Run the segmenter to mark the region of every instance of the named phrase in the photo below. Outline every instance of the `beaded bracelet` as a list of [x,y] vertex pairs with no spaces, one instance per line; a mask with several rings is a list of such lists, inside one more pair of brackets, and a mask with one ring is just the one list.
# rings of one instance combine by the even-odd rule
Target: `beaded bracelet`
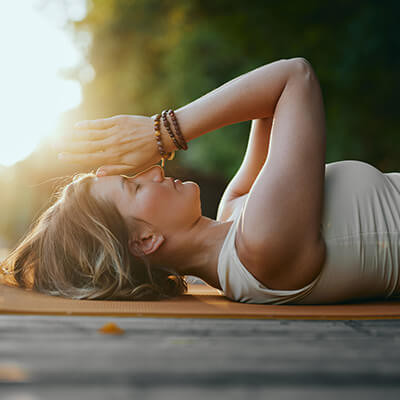
[[175,155],[175,151],[168,153],[165,152],[164,147],[162,143],[161,137],[160,126],[160,114],[155,115],[154,124],[155,135],[159,152],[162,158],[161,161],[161,167],[163,168],[165,163],[165,159],[171,160],[173,159]]
[[182,150],[187,150],[188,148],[187,143],[181,132],[177,119],[173,110],[169,108],[168,113],[171,117],[175,130],[177,135],[180,139],[183,144],[183,145],[180,146],[184,149]]
[[183,149],[183,146],[179,143],[178,142],[173,133],[171,129],[170,124],[167,118],[167,111],[165,110],[163,110],[161,114],[163,121],[165,127],[168,133],[178,150]]

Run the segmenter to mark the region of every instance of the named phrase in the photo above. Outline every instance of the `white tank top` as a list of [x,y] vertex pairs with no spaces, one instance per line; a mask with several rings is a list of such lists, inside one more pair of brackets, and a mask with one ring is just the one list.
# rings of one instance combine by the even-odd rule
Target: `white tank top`
[[260,283],[246,268],[241,262],[237,254],[235,243],[235,236],[240,215],[242,209],[236,209],[228,220],[234,220],[227,234],[219,255],[217,271],[221,287],[226,297],[232,300],[245,303],[283,304],[297,301],[307,295],[319,279],[319,276],[312,282],[303,288],[294,290],[273,290]]
[[328,304],[377,298],[400,297],[400,291],[400,199],[400,173],[383,173],[374,167],[364,162],[351,160],[326,164],[324,192],[324,206],[321,232],[325,240],[327,252],[326,260],[319,275],[309,285],[297,290],[271,290],[257,280],[245,267],[238,258],[235,246],[235,237],[241,209],[236,209],[230,219],[234,220],[226,237],[220,252],[217,271],[221,286],[226,297],[238,302],[277,304],[291,303],[298,304]]

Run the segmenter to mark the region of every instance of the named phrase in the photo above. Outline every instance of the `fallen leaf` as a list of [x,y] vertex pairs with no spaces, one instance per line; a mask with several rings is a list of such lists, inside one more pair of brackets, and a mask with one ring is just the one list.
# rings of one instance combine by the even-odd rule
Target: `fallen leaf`
[[107,323],[101,327],[98,331],[99,332],[105,334],[123,334],[125,331],[119,327],[115,323],[109,322],[111,323]]

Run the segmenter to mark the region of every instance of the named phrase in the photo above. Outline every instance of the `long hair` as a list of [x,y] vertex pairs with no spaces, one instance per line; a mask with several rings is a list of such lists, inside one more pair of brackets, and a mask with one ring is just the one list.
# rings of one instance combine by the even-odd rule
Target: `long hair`
[[52,295],[77,299],[144,300],[156,300],[178,296],[187,291],[187,283],[184,277],[165,267],[152,267],[145,254],[138,249],[138,258],[132,255],[128,247],[129,236],[137,234],[141,226],[147,222],[133,217],[127,222],[112,202],[94,197],[89,190],[96,174],[88,173],[75,175],[70,183],[57,192],[55,202],[34,222],[26,235],[2,263],[3,283]]

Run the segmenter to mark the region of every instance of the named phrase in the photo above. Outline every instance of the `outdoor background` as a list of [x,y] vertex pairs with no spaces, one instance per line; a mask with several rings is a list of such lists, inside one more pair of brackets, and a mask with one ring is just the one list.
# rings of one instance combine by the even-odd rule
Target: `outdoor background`
[[[82,119],[97,119],[119,114],[151,115],[166,108],[176,109],[198,98],[229,80],[260,66],[282,58],[303,57],[310,61],[320,81],[325,103],[327,123],[327,163],[347,159],[366,161],[384,172],[400,171],[399,80],[400,62],[399,1],[293,1],[179,0],[171,1],[141,0],[35,1],[36,10],[52,22],[56,14],[64,17],[63,27],[81,54],[80,62],[57,72],[62,79],[80,84],[81,102],[60,113],[57,126],[38,143],[27,156],[5,166],[0,156],[0,248],[13,247],[40,213],[52,203],[52,193],[74,173],[90,170],[59,162],[50,142],[70,130],[75,122]],[[200,185],[204,215],[215,218],[219,199],[224,189],[239,167],[247,146],[250,122],[244,122],[208,134],[190,142],[188,152],[177,152],[175,160],[166,163],[165,175],[197,181]],[[7,153],[23,144],[31,134],[42,129],[40,122],[51,116],[50,104],[65,98],[62,90],[50,95],[39,88],[48,85],[46,76],[40,79],[36,73],[29,81],[37,81],[39,89],[30,90],[26,85],[13,85],[14,92],[19,90],[17,114],[11,118],[2,106],[2,121],[11,121],[14,131],[2,126],[2,145]],[[16,76],[2,73],[1,80],[20,82],[23,77],[40,58],[23,48],[33,46],[29,41],[34,32],[26,24],[21,26],[22,44],[13,43],[14,35],[2,35],[11,50],[24,55],[23,61],[16,61],[12,56],[2,55]],[[26,118],[28,109],[39,104],[37,120]],[[14,26],[25,13],[21,5],[19,15],[8,18]],[[53,36],[48,34],[34,46],[44,46]],[[21,106],[21,101],[31,94],[33,99]],[[55,47],[62,52],[64,44]],[[43,69],[49,63],[43,60]],[[22,129],[21,122],[29,124]]]

